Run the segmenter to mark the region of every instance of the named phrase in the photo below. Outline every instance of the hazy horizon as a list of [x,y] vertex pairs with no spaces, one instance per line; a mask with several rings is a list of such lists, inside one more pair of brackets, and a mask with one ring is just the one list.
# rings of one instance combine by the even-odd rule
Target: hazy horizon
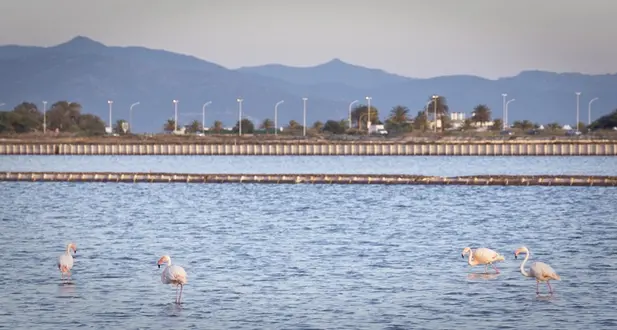
[[415,78],[467,74],[491,79],[510,76],[529,70],[607,74],[617,72],[617,48],[610,44],[617,34],[611,25],[612,13],[617,11],[617,3],[606,0],[592,0],[582,3],[547,0],[538,3],[530,0],[508,1],[472,0],[463,5],[453,0],[445,0],[432,4],[421,0],[354,1],[342,0],[330,4],[305,1],[264,0],[260,1],[237,0],[233,3],[220,0],[185,0],[181,4],[158,0],[87,2],[75,0],[57,0],[52,2],[6,0],[0,3],[0,12],[5,14],[0,23],[0,29],[14,32],[0,35],[0,44],[50,46],[62,43],[78,35],[84,36],[111,46],[140,46],[191,55],[229,68],[274,64],[302,67],[318,65],[336,58],[348,63]]

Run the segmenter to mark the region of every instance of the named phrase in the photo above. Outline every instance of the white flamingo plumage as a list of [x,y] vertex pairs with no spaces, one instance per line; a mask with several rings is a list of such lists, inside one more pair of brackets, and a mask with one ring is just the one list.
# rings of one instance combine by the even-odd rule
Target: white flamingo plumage
[[71,250],[77,253],[77,248],[75,243],[69,243],[66,248],[66,252],[58,257],[57,266],[61,273],[61,278],[63,281],[66,273],[67,277],[70,281],[71,271],[73,264],[73,257],[71,254]]
[[[167,264],[163,271],[161,275],[161,280],[163,284],[170,284],[176,286],[176,303],[180,303],[183,290],[183,286],[187,283],[187,275],[184,269],[180,266],[171,264],[171,258],[166,255],[160,258],[157,263],[159,268],[160,268],[162,264]],[[181,289],[178,296],[178,286]]]
[[527,247],[523,246],[514,251],[515,259],[516,259],[518,255],[522,253],[526,254],[524,260],[520,266],[520,270],[521,274],[527,277],[534,277],[536,280],[536,294],[539,294],[539,282],[546,282],[549,289],[549,293],[552,295],[553,291],[549,281],[552,280],[561,280],[560,276],[554,271],[552,267],[545,263],[537,261],[533,263],[530,267],[528,273],[525,269],[524,266],[530,256],[530,252]]
[[506,259],[494,250],[487,248],[478,248],[473,250],[469,247],[465,247],[462,252],[462,257],[464,258],[466,254],[469,254],[468,261],[468,265],[474,266],[484,264],[485,266],[485,273],[488,273],[488,265],[491,265],[495,270],[498,275],[500,273],[499,269],[493,264],[494,262],[503,261]]

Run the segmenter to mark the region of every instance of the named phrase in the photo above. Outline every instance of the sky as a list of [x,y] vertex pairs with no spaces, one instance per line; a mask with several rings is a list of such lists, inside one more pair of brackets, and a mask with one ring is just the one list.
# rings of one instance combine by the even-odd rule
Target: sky
[[0,44],[52,46],[80,35],[114,46],[142,46],[192,55],[231,68],[275,63],[293,66],[313,66],[338,58],[346,62],[411,77],[421,78],[459,74],[471,74],[493,79],[517,74],[523,70],[538,70],[600,74],[617,72],[617,29],[612,22],[617,12],[617,1],[612,0],[378,0],[150,0],[1,0],[0,5]]

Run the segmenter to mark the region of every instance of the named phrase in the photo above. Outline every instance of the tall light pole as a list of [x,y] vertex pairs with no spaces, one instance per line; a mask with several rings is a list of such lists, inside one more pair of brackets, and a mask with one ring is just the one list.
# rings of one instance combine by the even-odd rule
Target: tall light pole
[[371,103],[372,97],[368,96],[367,95],[366,99],[368,103],[367,114],[367,136],[370,132],[370,123],[371,119],[370,115],[371,107]]
[[140,102],[136,102],[132,104],[129,109],[129,129],[131,133],[133,133],[132,120],[132,112],[134,107],[140,104]]
[[592,125],[591,124],[591,106],[593,102],[599,99],[600,98],[596,97],[589,101],[588,106],[588,126]]
[[237,100],[239,107],[239,116],[238,129],[239,127],[238,135],[241,136],[242,134],[242,105],[243,99],[239,98]]
[[284,100],[281,100],[275,104],[274,113],[275,111],[274,116],[275,134],[276,135],[277,135],[278,129],[278,106],[283,103],[284,103]]
[[505,130],[506,128],[506,124],[507,120],[506,115],[506,99],[507,95],[506,93],[502,93],[503,100],[502,109],[502,130]]
[[109,110],[109,123],[110,133],[113,133],[112,118],[112,106],[113,102],[112,100],[108,100]]
[[177,133],[178,121],[178,100],[174,99],[172,102],[174,103],[174,133]]
[[43,130],[43,134],[46,134],[46,111],[47,101],[43,101]]
[[303,102],[303,136],[306,136],[306,103],[308,99],[309,98],[304,97],[302,98]]
[[205,109],[208,105],[212,103],[213,102],[209,101],[205,103],[204,103],[202,107],[202,132],[205,132]]
[[355,100],[353,101],[349,104],[349,118],[348,116],[349,124],[349,129],[353,128],[352,127],[352,119],[351,115],[353,103],[354,104],[360,101],[356,100]]
[[434,128],[433,130],[435,134],[438,131],[436,130],[437,124],[437,101],[439,97],[438,95],[434,95],[433,94],[432,99],[434,110]]
[[579,119],[580,101],[580,96],[581,92],[577,92],[576,93],[575,92],[577,101],[576,112],[576,130],[578,133],[579,129]]
[[[507,101],[505,105],[505,117],[507,122],[508,118],[508,110],[509,112],[508,108],[509,104],[510,103],[516,100],[517,99],[512,99],[508,101]],[[507,123],[506,125],[504,121],[504,125],[508,126],[507,125]],[[505,131],[505,128],[504,129]]]

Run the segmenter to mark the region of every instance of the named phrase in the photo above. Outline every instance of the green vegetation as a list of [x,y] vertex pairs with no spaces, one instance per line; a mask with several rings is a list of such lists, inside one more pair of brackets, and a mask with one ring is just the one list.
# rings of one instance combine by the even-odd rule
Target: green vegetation
[[[479,104],[473,110],[470,117],[465,119],[450,113],[446,97],[439,96],[435,98],[429,97],[425,107],[414,116],[408,107],[401,105],[394,106],[383,120],[380,117],[380,110],[372,105],[370,109],[370,120],[372,124],[384,126],[390,136],[433,134],[435,127],[435,118],[439,119],[436,130],[439,135],[494,135],[502,132],[503,122],[500,118],[493,118],[491,109],[486,104]],[[73,102],[59,101],[51,105],[44,118],[43,114],[34,103],[23,102],[10,111],[0,112],[0,134],[14,134],[39,133],[44,131],[43,127],[46,122],[46,133],[51,136],[66,132],[74,136],[96,136],[105,134],[105,123],[97,116],[82,113],[82,105]],[[307,136],[340,135],[366,135],[369,110],[367,105],[360,104],[351,110],[351,118],[332,119],[317,121],[306,129]],[[290,121],[280,129],[274,126],[273,120],[266,118],[257,126],[249,119],[242,119],[242,134],[301,136],[304,131],[303,126],[295,120]],[[566,133],[558,122],[554,122],[543,125],[526,120],[512,122],[508,130],[517,133],[536,135],[562,135]],[[231,129],[225,129],[221,121],[217,120],[204,130],[200,121],[195,120],[188,125],[177,127],[187,134],[229,135],[238,134],[239,122]],[[579,123],[579,127],[582,133],[614,130],[617,125],[617,109],[611,113],[599,118],[590,125]],[[119,135],[131,134],[125,120],[119,119],[113,127],[113,133]],[[162,127],[164,133],[173,133],[176,127],[174,120],[169,118]]]

